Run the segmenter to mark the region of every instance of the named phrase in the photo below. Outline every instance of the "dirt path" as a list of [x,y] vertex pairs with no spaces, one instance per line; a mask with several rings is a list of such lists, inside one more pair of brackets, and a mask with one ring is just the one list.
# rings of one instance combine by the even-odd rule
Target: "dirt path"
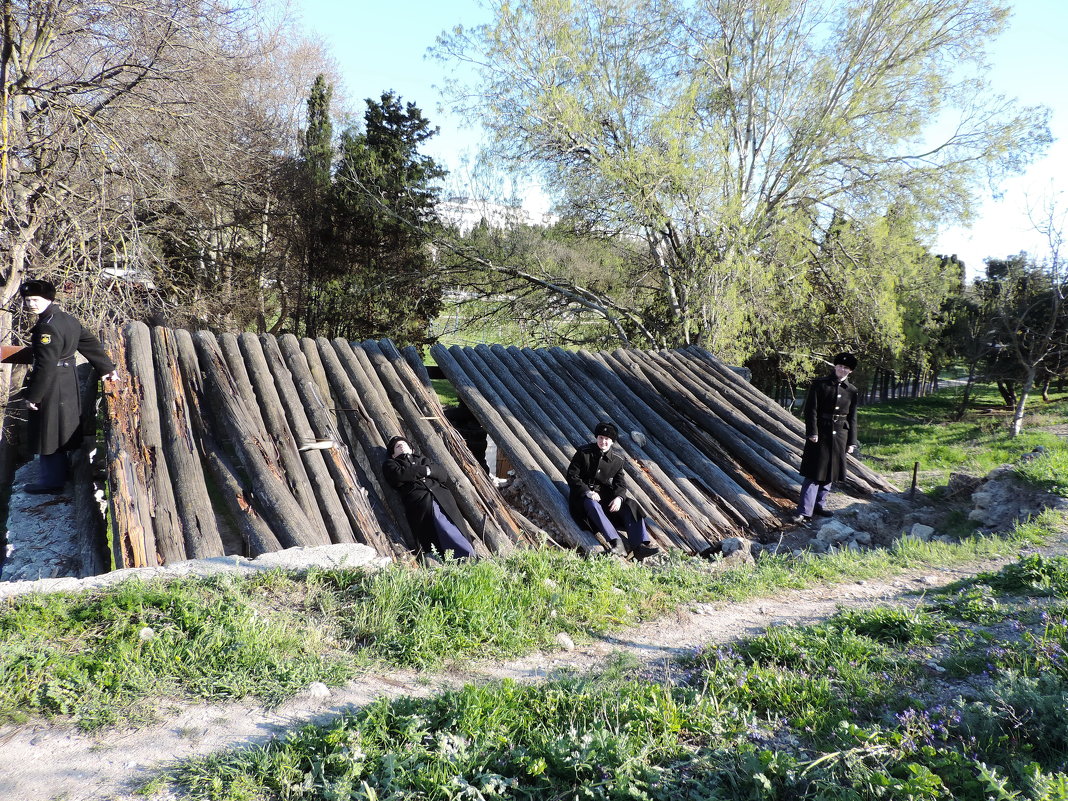
[[[506,663],[477,663],[459,671],[429,675],[407,672],[374,673],[319,698],[307,693],[272,711],[247,703],[193,705],[173,709],[156,725],[130,730],[111,730],[90,737],[69,727],[40,723],[0,728],[0,798],[10,801],[133,799],[135,787],[178,760],[266,741],[301,723],[326,720],[344,710],[358,707],[378,697],[422,696],[464,684],[497,679],[538,680],[565,666],[582,671],[601,665],[609,654],[619,651],[630,653],[651,666],[667,671],[673,658],[706,644],[727,642],[757,633],[770,626],[806,624],[826,619],[842,607],[863,607],[893,603],[915,603],[920,593],[986,570],[996,569],[1010,560],[993,560],[960,567],[911,571],[887,581],[861,581],[798,591],[738,604],[689,604],[673,615],[584,644],[568,652],[538,653]],[[1042,552],[1063,552],[1063,545]]]

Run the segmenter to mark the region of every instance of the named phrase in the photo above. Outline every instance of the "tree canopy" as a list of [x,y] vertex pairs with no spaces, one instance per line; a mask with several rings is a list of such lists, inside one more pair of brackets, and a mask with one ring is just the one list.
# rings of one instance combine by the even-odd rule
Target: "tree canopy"
[[940,262],[922,250],[935,222],[967,218],[978,180],[1019,169],[1049,141],[1044,108],[1025,108],[992,92],[983,77],[984,49],[1003,26],[1008,9],[990,0],[861,0],[850,2],[782,0],[493,0],[491,24],[442,34],[435,51],[441,59],[473,65],[474,84],[452,87],[457,107],[487,126],[491,158],[520,170],[533,170],[557,202],[557,210],[577,229],[601,236],[638,238],[647,254],[635,269],[645,290],[600,305],[647,344],[674,345],[700,340],[727,357],[740,358],[772,346],[777,327],[827,307],[854,312],[851,326],[810,330],[802,345],[824,353],[864,338],[890,337],[885,348],[901,354],[906,330],[923,322],[905,319],[920,286],[930,290],[922,310],[941,305]]

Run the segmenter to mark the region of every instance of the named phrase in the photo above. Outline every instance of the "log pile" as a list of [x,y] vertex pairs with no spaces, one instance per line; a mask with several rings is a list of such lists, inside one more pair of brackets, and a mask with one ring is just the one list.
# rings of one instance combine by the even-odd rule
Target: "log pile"
[[415,543],[395,492],[384,484],[381,468],[386,440],[404,433],[420,451],[445,467],[464,520],[458,522],[480,554],[505,553],[537,541],[537,528],[509,506],[446,419],[420,362],[410,354],[401,354],[390,341],[355,343],[339,340],[224,334],[149,327],[136,321],[106,341],[123,377],[107,391],[107,462],[115,565],[139,567],[234,553],[250,556],[289,547],[361,542],[386,555],[407,559]]
[[[536,499],[566,546],[588,551],[606,545],[575,525],[567,511],[565,471],[576,447],[591,440],[593,427],[601,420],[614,421],[621,433],[620,446],[633,461],[627,472],[632,493],[651,516],[651,533],[659,545],[701,554],[725,537],[743,531],[759,533],[778,528],[795,503],[800,488],[798,468],[804,435],[804,425],[705,350],[578,352],[481,345],[473,348],[434,346],[432,354],[457,391],[510,461],[526,495]],[[848,489],[863,494],[894,489],[877,475],[851,458]]]

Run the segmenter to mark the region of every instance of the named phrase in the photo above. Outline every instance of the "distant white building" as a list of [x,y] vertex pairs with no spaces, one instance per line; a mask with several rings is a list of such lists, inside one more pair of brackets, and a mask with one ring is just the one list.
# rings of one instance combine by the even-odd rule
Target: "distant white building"
[[492,228],[508,228],[520,225],[551,225],[558,221],[558,217],[548,213],[540,214],[521,207],[489,202],[466,197],[455,196],[436,204],[436,211],[444,223],[456,226],[464,235],[483,220]]

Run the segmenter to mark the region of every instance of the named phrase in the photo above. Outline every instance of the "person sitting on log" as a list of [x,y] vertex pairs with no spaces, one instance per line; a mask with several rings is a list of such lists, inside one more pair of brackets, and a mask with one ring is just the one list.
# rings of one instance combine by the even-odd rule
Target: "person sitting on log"
[[824,507],[834,482],[844,479],[846,472],[846,455],[855,451],[857,440],[856,414],[859,392],[847,379],[857,365],[857,358],[851,353],[840,353],[835,356],[833,372],[812,381],[806,396],[803,412],[806,429],[806,436],[800,470],[803,479],[798,506],[791,522],[803,524],[813,516],[829,517],[833,514]]
[[428,553],[434,551],[449,558],[464,559],[474,556],[474,548],[455,523],[462,518],[453,497],[445,483],[447,477],[442,467],[415,452],[408,440],[402,436],[395,436],[388,443],[387,452],[391,455],[383,464],[384,479],[400,494],[408,522],[420,546]]
[[617,428],[611,423],[601,422],[594,428],[595,441],[579,447],[568,466],[566,477],[569,488],[569,510],[580,527],[602,535],[615,551],[620,541],[619,529],[625,529],[630,550],[639,561],[656,554],[660,549],[652,545],[647,529],[644,510],[633,498],[627,497],[623,456],[611,449],[618,436]]
[[81,353],[106,381],[118,380],[117,368],[107,355],[100,341],[75,318],[55,305],[56,286],[43,280],[27,280],[19,287],[25,308],[39,316],[31,332],[32,372],[20,400],[31,412],[29,419],[29,437],[35,452],[40,455],[40,468],[37,482],[24,486],[25,491],[31,494],[49,494],[63,492],[68,472],[68,452],[77,448],[81,442],[81,397],[75,369],[75,353]]

